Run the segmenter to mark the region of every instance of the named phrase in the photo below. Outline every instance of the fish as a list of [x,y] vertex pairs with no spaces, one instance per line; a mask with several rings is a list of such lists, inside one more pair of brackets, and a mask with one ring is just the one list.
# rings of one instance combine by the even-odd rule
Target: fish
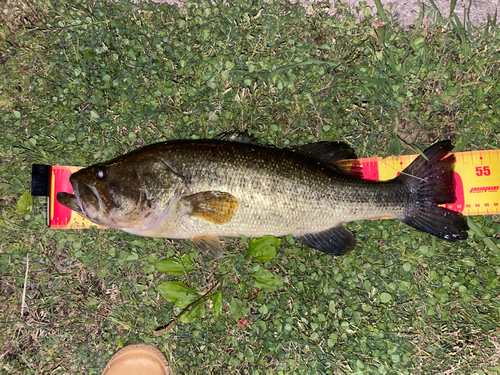
[[355,236],[343,223],[374,218],[387,217],[397,219],[410,226],[450,242],[467,239],[467,219],[461,214],[438,205],[456,202],[453,146],[449,140],[439,141],[428,148],[395,178],[387,181],[364,180],[354,151],[348,144],[337,141],[323,141],[290,148],[278,148],[259,144],[249,133],[227,132],[212,139],[174,140],[145,146],[106,162],[93,165],[73,173],[70,177],[73,193],[61,192],[57,193],[57,201],[95,223],[137,235],[174,239],[189,239],[205,254],[217,260],[223,255],[221,237],[252,237],[293,235],[297,240],[313,249],[336,256],[347,254],[356,246]]

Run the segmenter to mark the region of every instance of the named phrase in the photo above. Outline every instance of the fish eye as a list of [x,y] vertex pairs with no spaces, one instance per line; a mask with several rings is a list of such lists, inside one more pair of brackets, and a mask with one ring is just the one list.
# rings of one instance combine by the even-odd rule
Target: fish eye
[[104,179],[107,175],[107,173],[106,169],[102,168],[98,168],[95,173],[95,177],[98,179]]

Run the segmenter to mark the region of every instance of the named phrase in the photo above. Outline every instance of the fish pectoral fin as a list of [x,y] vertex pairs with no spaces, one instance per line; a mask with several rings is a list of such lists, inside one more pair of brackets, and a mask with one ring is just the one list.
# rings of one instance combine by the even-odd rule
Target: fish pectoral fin
[[216,191],[206,191],[186,196],[182,199],[190,205],[190,213],[194,216],[209,222],[216,224],[223,224],[229,222],[236,212],[238,205],[237,199],[232,195],[228,193]]
[[218,259],[222,258],[223,250],[218,236],[199,236],[191,238],[191,240],[197,247],[202,253],[208,255],[214,259]]
[[334,255],[336,256],[345,255],[355,247],[356,241],[353,233],[341,224],[337,226],[321,232],[308,234],[296,237],[296,239],[310,247],[321,251],[325,253]]

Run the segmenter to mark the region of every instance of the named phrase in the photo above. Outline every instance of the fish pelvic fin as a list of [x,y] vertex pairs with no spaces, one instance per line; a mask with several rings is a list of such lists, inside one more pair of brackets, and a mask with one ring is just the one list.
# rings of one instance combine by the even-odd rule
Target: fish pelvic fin
[[325,253],[337,256],[345,255],[355,247],[356,243],[355,238],[353,233],[341,224],[337,226],[321,232],[314,233],[297,236],[296,239],[310,247],[321,251]]
[[223,250],[218,236],[199,236],[191,238],[191,240],[203,254],[205,254],[215,259],[220,259],[223,254]]
[[228,193],[216,191],[206,191],[186,196],[182,199],[190,205],[191,214],[194,216],[206,221],[216,224],[223,224],[229,222],[236,212],[238,207],[238,201],[234,196]]
[[408,206],[399,219],[406,224],[445,240],[453,242],[467,238],[468,225],[465,216],[458,212],[437,206],[439,204],[452,203],[456,201],[455,189],[456,185],[454,171],[455,156],[449,153],[453,147],[449,140],[445,140],[436,143],[423,152],[428,160],[421,156],[417,157],[396,179],[408,187],[410,194]]

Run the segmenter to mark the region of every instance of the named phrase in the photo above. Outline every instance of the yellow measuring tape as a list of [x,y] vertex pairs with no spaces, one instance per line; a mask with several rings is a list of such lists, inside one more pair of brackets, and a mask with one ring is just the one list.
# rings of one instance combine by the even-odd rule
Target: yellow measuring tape
[[[456,160],[455,168],[456,190],[457,201],[453,204],[443,205],[455,211],[461,212],[465,215],[481,215],[500,214],[500,150],[484,150],[482,151],[459,152],[454,153]],[[379,180],[388,180],[396,177],[398,173],[408,166],[418,155],[407,155],[398,157],[361,159],[363,170],[364,178]]]

